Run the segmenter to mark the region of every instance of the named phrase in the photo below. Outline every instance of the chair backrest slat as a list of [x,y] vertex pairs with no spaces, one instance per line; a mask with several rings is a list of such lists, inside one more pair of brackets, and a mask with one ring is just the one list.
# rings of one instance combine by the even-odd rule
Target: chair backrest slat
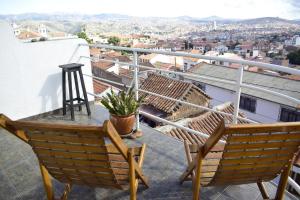
[[[221,158],[217,159],[213,164],[211,161],[211,169],[215,166],[215,170],[211,170],[213,174],[209,182],[206,183],[209,185],[239,184],[251,183],[252,182],[269,181],[273,179],[288,167],[289,163],[293,161],[295,154],[298,150],[300,145],[300,123],[294,123],[259,124],[231,125],[225,127],[223,134],[226,138],[226,143]],[[205,160],[210,160],[206,156]]]
[[118,135],[114,135],[117,139],[111,137],[110,133],[107,132],[114,127],[105,127],[109,124],[106,122],[103,127],[97,126],[65,125],[40,123],[23,121],[11,121],[12,126],[20,130],[24,130],[29,144],[31,145],[33,150],[36,154],[41,164],[44,165],[52,176],[61,182],[101,187],[122,188],[129,183],[129,165],[127,159],[119,149],[126,147],[126,146]]

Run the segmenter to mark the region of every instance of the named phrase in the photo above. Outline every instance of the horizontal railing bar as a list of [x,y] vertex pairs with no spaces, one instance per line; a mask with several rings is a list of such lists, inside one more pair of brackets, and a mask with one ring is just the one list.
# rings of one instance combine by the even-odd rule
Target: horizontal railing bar
[[[223,112],[219,111],[206,107],[202,106],[187,102],[176,99],[169,97],[165,96],[155,93],[141,89],[138,90],[141,92],[143,92],[160,97],[166,99],[181,103],[187,105],[198,108],[209,111],[214,112],[228,116],[233,117],[233,114]],[[254,121],[246,118],[240,117],[236,117],[239,119],[251,122],[252,123],[258,123]]]
[[[202,78],[202,79],[224,83],[234,85],[236,85],[236,82],[234,81],[225,80],[217,78],[210,77],[199,75],[191,74],[189,73],[177,72],[169,70],[159,69],[141,65],[137,65],[141,68],[145,68],[146,69],[160,71],[168,73],[171,73],[184,76],[192,77],[198,79]],[[283,97],[300,104],[300,100],[297,99],[281,93],[266,89],[267,88],[259,87],[249,84],[243,83],[242,82],[241,87],[252,89],[254,89],[269,93],[274,95]],[[98,60],[104,61],[117,63],[118,64],[127,65],[131,66],[132,64],[124,62],[115,61],[113,60],[100,59]]]
[[[193,134],[199,135],[206,138],[210,137],[210,136],[204,133],[197,131],[194,130],[183,126],[167,120],[161,118],[153,115],[149,113],[143,111],[139,111],[141,112],[139,113],[150,118],[157,121],[171,125],[177,128],[182,129],[189,132]],[[223,143],[227,143],[223,140],[219,140],[219,142]]]
[[254,85],[250,84],[243,83],[242,82],[241,87],[245,88],[258,90],[269,93],[274,95],[283,97],[292,101],[296,102],[300,104],[300,100],[289,96],[275,91],[266,89],[267,88],[259,87],[258,87]]
[[[184,76],[193,77],[198,79],[199,78],[200,78],[213,81],[218,81],[218,82],[230,84],[234,85],[237,83],[234,81],[224,80],[222,79],[210,77],[199,75],[197,73],[197,75],[189,73],[178,72],[167,70],[150,67],[138,64],[138,67],[147,69],[151,70],[160,71],[168,73],[171,73]],[[106,62],[110,62],[122,65],[135,66],[131,63],[123,62],[121,62],[114,60],[103,59],[97,58],[97,60]],[[83,58],[88,58],[92,60],[92,58],[90,57],[84,56],[80,56]]]
[[[139,89],[141,91],[154,95],[159,96],[163,98],[175,101],[192,106],[204,109],[210,111],[215,112],[229,116],[234,116],[231,114],[225,113],[218,111],[205,107],[199,105],[193,104],[175,99],[157,94],[156,93],[152,93],[148,91]],[[241,86],[245,88],[255,89],[259,90],[280,96],[287,98],[294,101],[298,103],[300,103],[300,101],[294,98],[283,94],[259,87],[248,84],[242,83]],[[131,86],[126,85],[116,82],[101,78],[84,74],[85,75],[102,81],[111,83],[116,84],[122,86],[129,87]],[[252,123],[257,123],[257,122],[246,118],[240,117],[238,117],[238,119],[242,119],[248,121]]]
[[[203,136],[203,137],[207,138],[210,136],[206,134],[183,126],[169,121],[155,116],[143,111],[139,111],[139,113],[150,118],[154,120],[168,124],[181,129],[185,130],[194,134]],[[101,96],[88,92],[86,93],[88,94],[96,97],[100,97]],[[225,141],[223,140],[221,140],[218,142],[225,143]]]
[[[236,85],[236,82],[234,81],[223,80],[221,79],[209,77],[199,75],[195,75],[187,73],[178,72],[170,71],[166,70],[158,69],[155,68],[154,70],[177,74],[184,76],[194,77],[198,79],[198,78],[202,78],[208,80],[217,81],[223,83],[234,85]],[[247,88],[260,90],[264,92],[267,92],[274,95],[284,97],[293,101],[300,104],[300,100],[297,99],[284,94],[267,89],[262,86],[263,87],[259,87],[251,84],[242,83],[241,86],[242,87]],[[151,67],[141,66],[139,67],[144,68],[151,69]],[[199,81],[201,81],[200,79]]]
[[285,72],[291,74],[300,75],[300,70],[293,69],[288,67],[266,63],[257,62],[253,61],[241,60],[226,58],[214,56],[208,56],[204,55],[187,53],[179,52],[164,51],[136,48],[123,47],[99,44],[95,45],[83,44],[79,44],[82,46],[90,46],[94,47],[111,49],[118,50],[132,51],[133,52],[152,53],[161,54],[175,56],[189,57],[202,59],[211,60],[222,61],[224,62],[235,63],[243,65],[255,66],[273,70],[276,71]]
[[288,177],[288,182],[291,187],[296,190],[299,195],[300,195],[300,186],[290,177]]
[[87,94],[95,97],[101,97],[101,96],[93,93],[87,92]]
[[225,80],[217,78],[210,77],[206,76],[204,76],[197,74],[197,75],[189,73],[179,72],[168,70],[161,69],[149,67],[147,66],[139,65],[140,68],[150,69],[153,70],[160,71],[168,73],[171,73],[179,75],[191,77],[199,79],[200,78],[212,81],[217,81],[223,83],[234,85],[237,83],[234,81]]

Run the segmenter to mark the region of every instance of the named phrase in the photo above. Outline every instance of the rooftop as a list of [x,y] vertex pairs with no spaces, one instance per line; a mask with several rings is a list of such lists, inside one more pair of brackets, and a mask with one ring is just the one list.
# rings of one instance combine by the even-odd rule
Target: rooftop
[[[169,199],[176,200],[191,199],[192,195],[192,184],[187,182],[182,185],[179,184],[179,177],[185,169],[186,165],[183,143],[176,139],[163,134],[151,128],[142,125],[143,137],[135,140],[126,140],[127,145],[139,145],[143,143],[147,144],[145,159],[143,170],[150,180],[150,188],[146,190],[141,186],[138,191],[137,195],[138,199]],[[37,159],[29,146],[22,141],[2,129],[0,131],[0,155],[1,159],[0,178],[0,199],[4,199],[8,200],[15,199],[46,199],[45,194]],[[216,200],[227,199],[237,200],[248,199],[262,199],[259,190],[255,184],[220,187],[209,187],[201,189],[201,197],[205,200],[212,199]],[[51,123],[102,124],[105,119],[108,119],[108,112],[102,107],[98,105],[91,105],[93,115],[89,117],[83,112],[76,111],[76,122],[69,120],[69,116],[63,117],[60,111],[52,113],[36,116],[30,119]],[[91,200],[98,199],[129,199],[129,191],[114,190],[99,188],[92,188],[81,186],[74,186],[71,191],[69,199],[87,199]],[[267,189],[272,198],[275,194],[276,188],[272,182],[266,184]],[[63,189],[64,185],[54,180],[54,185],[57,196]],[[285,198],[287,200],[297,199],[288,193],[286,193]]]
[[[232,117],[217,113],[209,111],[199,116],[193,118],[189,118],[189,120],[185,119],[186,123],[184,124],[183,125],[194,130],[210,135],[214,132],[221,120],[223,119],[230,122],[232,121]],[[182,141],[186,140],[190,143],[195,144],[204,144],[207,139],[207,138],[204,137],[200,135],[196,135],[188,132],[188,131],[180,129],[181,128],[175,128],[169,125],[166,125],[166,127],[161,127],[155,128],[160,131],[161,131],[165,134],[175,138]],[[216,107],[216,111],[221,111],[226,113],[233,114],[234,110],[233,104],[228,103],[224,103],[221,108],[220,106]],[[238,119],[238,123],[250,123],[247,121]],[[240,113],[240,117],[244,117],[244,113]]]
[[[276,76],[257,73],[246,71],[244,71],[243,78],[243,83],[251,84],[256,86],[260,86],[264,88],[273,90],[273,91],[281,93],[300,100],[300,95],[299,91],[300,85],[300,81],[292,80]],[[189,72],[214,78],[218,78],[231,81],[236,81],[236,69],[204,63],[200,63],[191,68]],[[242,93],[251,95],[259,98],[262,97],[270,101],[294,107],[299,106],[295,102],[282,97],[256,90],[245,88],[243,88]],[[209,80],[201,79],[201,82],[211,85],[230,90],[235,91],[236,86],[234,85]]]
[[[208,99],[210,99],[210,97],[204,92],[193,84],[182,81],[172,79],[161,75],[155,74],[154,73],[149,75],[147,79],[142,83],[141,89],[154,93],[167,96],[168,97],[181,100],[182,99],[187,96],[189,91],[196,91],[201,95]],[[150,105],[166,113],[172,113],[174,108],[177,104],[177,102],[160,97],[153,95],[149,94],[141,93],[141,95],[145,95],[144,103],[147,105]]]

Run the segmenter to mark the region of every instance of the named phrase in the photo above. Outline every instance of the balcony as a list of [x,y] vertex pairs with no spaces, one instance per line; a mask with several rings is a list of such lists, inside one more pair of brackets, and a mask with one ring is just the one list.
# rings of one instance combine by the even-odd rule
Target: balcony
[[[146,152],[144,165],[143,169],[145,174],[150,177],[150,188],[146,190],[141,186],[137,194],[138,199],[186,199],[188,200],[192,198],[192,187],[191,183],[179,184],[179,177],[185,169],[186,163],[186,159],[184,153],[184,147],[181,141],[174,139],[173,137],[167,136],[153,129],[141,124],[141,128],[144,134],[144,136],[136,140],[125,140],[130,145],[136,145],[144,143],[148,145]],[[0,157],[2,162],[0,170],[0,189],[1,187],[0,199],[46,199],[37,159],[29,146],[15,137],[3,130],[0,130]],[[53,123],[76,124],[101,124],[104,120],[108,118],[109,114],[102,106],[91,104],[92,116],[88,117],[85,111],[80,112],[76,111],[76,122],[71,121],[69,116],[62,117],[62,111],[58,111],[36,116],[29,118],[40,121]],[[226,199],[262,199],[256,184],[222,187],[211,187],[203,188],[201,195],[202,199],[213,199],[217,200]],[[125,191],[103,189],[99,188],[91,188],[80,186],[74,186],[71,192],[69,199],[129,199],[129,192]],[[276,187],[275,183],[271,182],[266,184],[269,193],[271,197],[275,197]],[[55,181],[55,190],[58,196],[63,189],[64,185]],[[294,200],[298,199],[286,191],[285,200]]]
[[[0,55],[0,61],[4,62],[4,66],[18,66],[18,71],[11,68],[5,69],[0,83],[6,86],[2,91],[3,97],[0,101],[1,111],[14,119],[33,119],[39,121],[61,123],[90,124],[101,124],[109,115],[106,109],[93,102],[97,95],[93,93],[92,78],[98,79],[114,85],[124,86],[124,84],[91,76],[90,58],[88,46],[85,41],[76,39],[67,41],[50,41],[38,44],[18,44],[7,34],[1,40],[7,45],[6,54]],[[242,87],[274,95],[287,99],[295,104],[299,104],[300,100],[282,93],[244,83],[243,78],[244,65],[255,65],[292,74],[300,75],[299,71],[278,66],[266,64],[221,58],[173,52],[156,51],[99,45],[98,48],[133,51],[133,63],[123,63],[119,61],[106,61],[132,66],[132,83],[135,87],[136,92],[143,92],[163,98],[210,112],[217,113],[227,116],[231,123],[237,123],[240,119],[253,123],[258,123],[239,115],[239,104]],[[138,192],[138,199],[191,199],[192,193],[192,183],[179,184],[178,178],[185,169],[186,163],[183,144],[180,140],[162,133],[141,123],[137,123],[145,135],[141,138],[136,140],[125,140],[130,145],[146,143],[148,147],[143,168],[145,173],[150,179],[150,188],[145,190],[141,187]],[[209,107],[198,105],[147,91],[140,88],[138,79],[142,68],[157,71],[213,81],[217,81],[234,86],[234,110],[231,114]],[[0,130],[0,158],[2,162],[0,169],[0,199],[46,199],[39,170],[37,160],[30,147],[3,130]],[[238,63],[242,66],[236,72],[236,81],[226,80],[182,72],[178,72],[161,69],[154,69],[148,66],[139,66],[137,60],[137,52],[155,53],[176,56],[182,56]],[[80,62],[85,64],[84,72],[86,85],[92,106],[92,117],[87,117],[84,111],[76,113],[75,122],[69,120],[69,116],[63,116],[61,110],[61,87],[60,72],[57,66],[61,63]],[[201,189],[201,195],[203,199],[262,199],[256,184],[245,185],[222,187],[210,187]],[[70,199],[128,199],[130,194],[126,191],[121,191],[75,186],[71,192]],[[141,114],[166,125],[169,125],[208,139],[208,134],[195,130],[188,127],[159,117],[141,110]],[[271,197],[275,195],[277,179],[267,184],[267,189]],[[55,181],[55,191],[60,194],[64,186]],[[16,51],[14,47],[26,53],[24,57],[17,54],[9,54]],[[286,191],[284,199],[298,199]],[[39,49],[47,49],[45,53]],[[16,65],[12,65],[13,61],[17,61]],[[7,41],[12,41],[11,47]],[[16,83],[19,79],[24,82]],[[293,187],[299,189],[297,185]]]

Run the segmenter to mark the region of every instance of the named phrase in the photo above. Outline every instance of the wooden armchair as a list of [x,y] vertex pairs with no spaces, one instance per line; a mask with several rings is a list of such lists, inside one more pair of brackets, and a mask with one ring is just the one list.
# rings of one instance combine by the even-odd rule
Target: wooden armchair
[[136,199],[136,194],[138,186],[139,180],[148,188],[148,182],[141,169],[143,164],[144,156],[146,146],[144,143],[142,147],[130,148],[127,147],[118,134],[110,121],[105,121],[102,127],[97,126],[68,125],[20,121],[12,121],[4,115],[0,115],[0,126],[12,133],[29,144],[37,156],[39,161],[42,176],[48,200],[55,200],[50,175],[66,185],[61,199],[66,199],[70,191],[73,184],[84,185],[95,187],[126,189],[130,188],[130,199]]
[[[257,183],[263,198],[269,200],[269,196],[264,188],[263,181],[271,181],[279,175],[281,176],[275,199],[278,200],[283,199],[285,188],[287,184],[287,180],[295,157],[300,145],[300,122],[271,124],[231,125],[225,126],[223,120],[214,133],[207,140],[205,144],[201,146],[195,145],[190,145],[185,141],[185,147],[188,164],[187,168],[180,178],[181,183],[187,180],[193,180],[193,200],[199,199],[200,187],[222,185],[233,185],[240,184]],[[226,144],[218,143],[222,136],[226,138]]]

